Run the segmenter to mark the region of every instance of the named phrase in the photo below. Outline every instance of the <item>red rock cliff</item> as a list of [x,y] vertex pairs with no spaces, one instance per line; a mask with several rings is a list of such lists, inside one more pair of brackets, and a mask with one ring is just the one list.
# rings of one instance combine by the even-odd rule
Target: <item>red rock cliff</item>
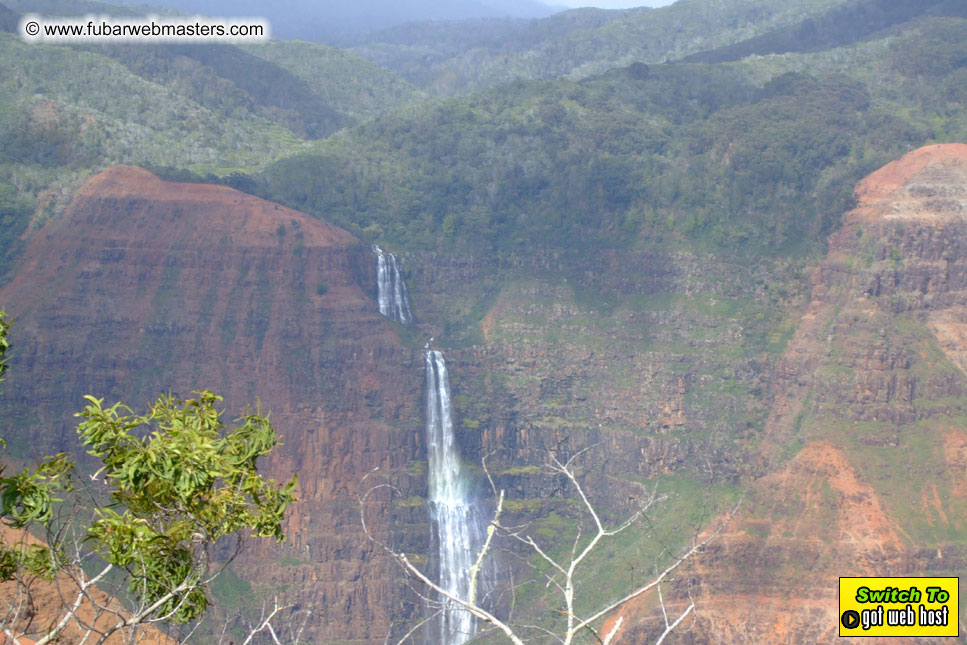
[[[205,387],[224,395],[228,419],[258,397],[285,443],[269,463],[269,473],[280,479],[299,473],[299,503],[286,519],[287,544],[277,551],[263,547],[244,562],[242,574],[269,592],[283,589],[314,614],[307,635],[312,640],[382,641],[391,621],[394,570],[360,531],[357,497],[360,479],[373,468],[400,469],[419,454],[421,366],[400,344],[392,326],[377,313],[374,262],[367,248],[347,232],[294,211],[224,187],[165,182],[139,167],[118,167],[95,176],[79,190],[64,217],[36,233],[13,280],[0,291],[0,302],[15,319],[11,378],[4,384],[2,432],[23,457],[78,447],[71,413],[81,407],[84,393],[125,402],[137,409],[163,390],[185,395]],[[377,501],[373,513],[374,528],[388,540],[388,509]]]
[[[924,147],[870,175],[857,186],[858,207],[844,216],[844,226],[831,237],[827,256],[814,271],[812,299],[772,376],[774,402],[761,445],[760,477],[750,487],[742,509],[696,563],[693,573],[680,580],[698,585],[695,627],[669,640],[684,643],[832,643],[838,641],[837,585],[839,576],[961,576],[967,567],[967,433],[963,421],[967,412],[967,156],[967,144],[950,144]],[[639,642],[646,630],[645,621],[622,642]],[[961,642],[954,639],[930,639],[934,642]]]
[[839,576],[878,576],[961,575],[967,565],[965,508],[967,436],[962,420],[967,409],[967,375],[964,371],[967,333],[967,144],[951,144],[923,147],[882,168],[857,184],[857,207],[845,215],[843,227],[832,236],[827,256],[814,271],[812,299],[773,376],[774,403],[762,443],[763,475],[751,488],[744,509],[698,562],[704,602],[696,635],[676,642],[793,643],[831,643],[838,640],[837,584]]

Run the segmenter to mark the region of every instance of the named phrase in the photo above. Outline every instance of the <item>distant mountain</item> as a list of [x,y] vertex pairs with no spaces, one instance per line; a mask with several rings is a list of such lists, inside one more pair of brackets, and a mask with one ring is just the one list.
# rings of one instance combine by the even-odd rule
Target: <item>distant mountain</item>
[[[202,95],[191,97],[180,87],[171,87],[141,75],[121,63],[98,50],[25,43],[12,34],[0,33],[0,66],[6,71],[0,80],[0,164],[24,165],[22,172],[37,176],[96,167],[106,163],[131,161],[188,167],[203,163],[207,168],[255,165],[289,147],[298,145],[299,139],[268,108],[239,92],[223,92],[224,105],[217,106]],[[147,65],[152,47],[130,48],[129,53],[141,52]],[[225,78],[218,87],[234,90]],[[192,87],[193,78],[183,78],[184,87]],[[273,67],[274,73],[273,79],[281,77],[281,70]],[[197,68],[181,65],[194,74]],[[253,69],[263,61],[254,58]],[[200,49],[194,53],[199,56],[207,52]]]
[[356,55],[333,47],[297,41],[254,44],[245,48],[228,45],[209,45],[113,46],[95,50],[118,60],[134,73],[148,80],[171,89],[214,110],[231,113],[239,107],[282,125],[301,137],[312,139],[324,138],[342,128],[411,99],[415,96],[416,89],[394,73]]
[[362,121],[398,105],[417,100],[422,96],[415,87],[393,72],[348,51],[329,46],[299,41],[286,41],[254,44],[240,47],[245,51],[270,63],[304,81],[315,94],[326,99],[327,103],[341,114],[357,121]]
[[652,63],[680,59],[689,55],[732,45],[821,15],[851,0],[732,0],[717,2],[706,0],[679,0],[675,4],[657,9],[644,7],[623,10],[577,9],[558,13],[543,19],[517,22],[406,24],[370,36],[353,47],[353,51],[399,73],[426,90],[444,95],[496,85],[515,79],[587,76],[636,62]]
[[624,10],[576,9],[533,20],[487,20],[408,23],[369,35],[351,47],[354,52],[396,72],[432,94],[454,95],[519,79],[567,77],[582,78],[636,62],[652,63],[678,60],[709,63],[739,60],[747,56],[789,52],[815,52],[877,38],[879,34],[900,29],[908,22],[929,17],[967,17],[967,4],[960,0],[736,0],[713,2],[706,0],[679,0],[675,4],[657,9],[642,7]]
[[803,51],[817,51],[847,45],[868,39],[881,32],[921,16],[967,17],[967,4],[957,0],[855,0],[822,14],[733,45],[692,55],[683,60],[690,62],[705,62],[709,63],[739,60],[748,56]]
[[13,32],[17,30],[19,18],[18,14],[2,4],[0,4],[0,31],[4,31]]
[[[541,19],[482,17],[400,24],[359,40],[354,53],[304,41],[242,46],[32,46],[0,32],[0,267],[7,270],[0,303],[16,319],[12,374],[0,390],[0,433],[18,458],[69,446],[72,411],[84,393],[138,402],[164,388],[215,387],[230,403],[260,396],[287,442],[269,473],[300,471],[301,496],[281,550],[250,552],[224,596],[257,608],[262,590],[308,612],[305,641],[377,644],[398,639],[427,613],[358,526],[360,480],[377,466],[403,498],[372,500],[379,535],[432,570],[422,420],[422,346],[432,336],[448,354],[457,440],[468,465],[494,453],[494,482],[509,493],[508,525],[528,524],[556,550],[573,548],[582,514],[538,468],[547,455],[585,454],[588,489],[613,519],[649,498],[662,498],[646,530],[628,530],[578,576],[580,586],[611,599],[706,527],[723,529],[690,570],[666,587],[669,608],[695,599],[695,623],[676,642],[757,643],[755,634],[784,633],[790,645],[826,643],[838,623],[830,605],[838,575],[961,574],[967,570],[967,204],[967,147],[923,144],[967,141],[967,19],[953,17],[964,0],[682,0],[665,9],[573,10]],[[372,241],[400,255],[418,323],[404,328],[378,316]],[[654,642],[665,620],[651,600],[625,605],[623,642]],[[543,583],[515,589],[515,617],[542,627],[553,606]],[[81,0],[0,0],[13,10],[83,14]],[[94,173],[120,163],[149,166],[166,179],[220,181],[281,205],[220,187],[167,183],[133,167]],[[292,1],[276,10],[318,32],[320,9],[296,15]],[[535,570],[513,561],[505,579],[530,581]],[[715,520],[741,497],[746,500],[725,526]],[[250,2],[214,12],[269,11]]]
[[354,2],[308,2],[304,0],[280,0],[271,4],[259,0],[164,0],[160,4],[188,12],[219,16],[257,16],[266,18],[271,23],[273,36],[280,39],[298,39],[331,44],[344,44],[366,33],[388,28],[408,22],[431,20],[462,20],[480,18],[538,18],[548,16],[559,10],[536,0],[358,0]]

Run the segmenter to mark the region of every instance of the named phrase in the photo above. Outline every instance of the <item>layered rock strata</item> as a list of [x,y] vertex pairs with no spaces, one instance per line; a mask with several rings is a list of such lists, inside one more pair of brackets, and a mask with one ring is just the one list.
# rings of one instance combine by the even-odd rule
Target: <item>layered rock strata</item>
[[[313,614],[304,637],[312,641],[382,642],[399,610],[394,589],[396,571],[361,531],[358,499],[368,484],[362,479],[375,468],[393,474],[404,495],[421,495],[422,478],[406,475],[406,465],[422,455],[420,432],[421,361],[401,346],[392,324],[379,315],[375,300],[375,267],[370,250],[347,232],[294,211],[224,187],[166,182],[137,167],[118,167],[97,174],[78,191],[63,217],[35,233],[12,281],[0,291],[0,303],[15,320],[10,378],[3,385],[2,433],[24,459],[78,446],[71,413],[81,408],[85,394],[123,401],[138,410],[163,391],[185,396],[202,387],[223,395],[227,422],[258,400],[283,439],[266,468],[278,480],[299,473],[298,503],[285,519],[287,542],[279,548],[259,546],[235,569],[258,590],[282,595]],[[371,527],[381,541],[408,540],[389,531],[393,508],[384,497],[371,497]]]
[[[967,332],[967,144],[946,144],[919,149],[873,173],[857,186],[857,205],[830,240],[828,254],[812,274],[812,298],[772,377],[774,401],[759,448],[759,477],[750,487],[743,508],[677,585],[699,598],[693,629],[675,636],[674,643],[830,643],[838,641],[837,579],[841,576],[959,576],[967,569],[967,377],[965,359]],[[625,635],[633,643],[651,629],[646,620]],[[640,608],[639,616],[655,616]]]

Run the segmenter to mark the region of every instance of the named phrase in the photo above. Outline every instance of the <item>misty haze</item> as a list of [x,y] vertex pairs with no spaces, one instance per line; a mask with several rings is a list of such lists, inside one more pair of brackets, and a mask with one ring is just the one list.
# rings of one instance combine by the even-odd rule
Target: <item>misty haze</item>
[[0,0],[0,627],[3,643],[274,644],[831,644],[851,635],[936,643],[962,643],[960,581],[967,573],[967,7],[962,0],[683,0],[638,6],[521,0],[163,1],[150,5],[74,0]]

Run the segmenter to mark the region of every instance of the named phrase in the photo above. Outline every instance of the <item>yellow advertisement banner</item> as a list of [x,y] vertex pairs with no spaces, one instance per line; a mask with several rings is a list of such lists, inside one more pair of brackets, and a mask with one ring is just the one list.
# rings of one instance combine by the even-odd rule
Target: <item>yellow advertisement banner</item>
[[908,636],[913,637],[955,637],[959,635],[959,578],[954,577],[920,578],[901,578],[882,577],[878,578],[839,578],[839,636],[844,637]]

